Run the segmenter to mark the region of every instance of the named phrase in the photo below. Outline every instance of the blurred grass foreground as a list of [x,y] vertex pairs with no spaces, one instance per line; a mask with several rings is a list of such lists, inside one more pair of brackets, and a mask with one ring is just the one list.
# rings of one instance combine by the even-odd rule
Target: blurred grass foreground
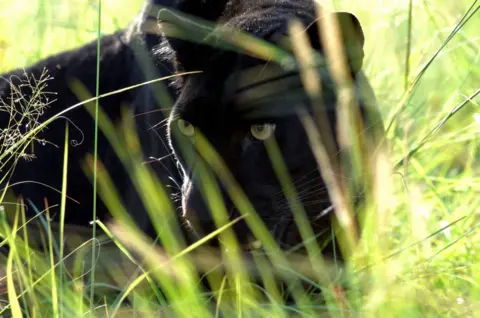
[[[185,245],[172,228],[161,232],[162,242],[171,242],[168,247],[157,247],[147,238],[119,221],[108,228],[100,223],[101,234],[92,239],[91,230],[67,226],[61,231],[58,225],[45,223],[47,235],[40,238],[50,247],[47,258],[29,250],[28,240],[38,240],[38,233],[26,233],[21,208],[11,227],[2,218],[1,245],[9,245],[9,254],[0,268],[0,316],[29,317],[73,316],[140,317],[174,316],[189,317],[231,316],[262,317],[320,317],[480,317],[480,311],[480,104],[480,35],[480,2],[470,0],[448,1],[419,0],[415,1],[333,0],[328,2],[336,9],[354,13],[362,23],[366,40],[364,70],[374,89],[387,130],[386,149],[376,159],[371,194],[366,205],[362,236],[353,255],[342,265],[317,261],[286,253],[276,260],[259,253],[247,261],[235,260],[236,253],[218,254],[214,251]],[[27,66],[42,58],[84,44],[98,36],[98,3],[94,1],[64,0],[32,0],[0,1],[0,72]],[[125,27],[141,8],[142,0],[103,0],[101,20],[103,35]],[[132,173],[138,188],[152,204],[168,205],[147,166],[138,164]],[[121,215],[122,207],[105,171],[99,162],[98,173],[99,187],[103,199]],[[125,141],[130,146],[139,142],[131,128],[118,138],[117,152],[126,152]],[[108,122],[100,117],[99,126],[106,135],[113,135]],[[318,265],[329,269],[327,285],[320,277]],[[287,282],[288,288],[276,283],[277,275]],[[202,285],[205,278],[213,289],[207,292]],[[126,116],[125,127],[133,127]],[[88,255],[96,245],[94,258]],[[143,262],[139,264],[136,256],[142,256]],[[65,249],[60,254],[59,243]],[[129,153],[134,159],[141,156]]]

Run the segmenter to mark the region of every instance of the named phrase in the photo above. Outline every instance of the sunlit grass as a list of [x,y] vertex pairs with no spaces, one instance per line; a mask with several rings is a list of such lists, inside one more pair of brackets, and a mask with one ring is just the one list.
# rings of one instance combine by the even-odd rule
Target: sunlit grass
[[[30,254],[19,207],[12,229],[3,221],[2,244],[14,245],[4,263],[8,291],[4,311],[15,316],[46,316],[61,312],[65,316],[121,314],[128,309],[148,316],[169,315],[208,317],[212,314],[247,316],[317,316],[326,314],[342,316],[409,317],[475,317],[480,313],[479,224],[480,189],[479,142],[480,124],[478,118],[480,71],[479,3],[468,0],[454,2],[412,1],[412,20],[409,20],[409,1],[361,1],[339,0],[332,1],[336,9],[354,12],[362,23],[366,39],[366,58],[364,69],[374,88],[385,123],[389,126],[386,148],[370,158],[372,164],[367,201],[362,210],[362,236],[350,258],[341,267],[315,256],[317,247],[310,243],[309,258],[279,251],[246,198],[204,139],[199,139],[197,146],[224,184],[267,254],[255,254],[252,265],[240,258],[236,244],[229,233],[230,225],[215,188],[205,189],[218,227],[224,227],[212,236],[220,235],[229,248],[219,255],[202,250],[201,246],[187,246],[179,235],[165,191],[141,160],[137,139],[126,111],[121,133],[100,114],[99,125],[126,166],[147,210],[152,213],[161,211],[162,215],[151,215],[163,243],[162,249],[152,246],[150,239],[140,235],[130,221],[105,170],[99,162],[99,193],[118,221],[109,232],[104,225],[99,225],[115,242],[109,245],[101,235],[94,240],[78,244],[56,254],[54,241],[59,239],[46,230],[50,249],[47,259]],[[0,16],[0,72],[27,65],[43,57],[82,44],[97,37],[96,1],[40,1],[3,1]],[[143,1],[111,1],[103,0],[102,31],[107,33],[126,25],[138,11]],[[278,276],[290,286],[295,305],[284,303]],[[203,291],[195,267],[201,268],[214,292]],[[301,280],[322,289],[324,299],[296,284]],[[95,258],[98,274],[93,282],[87,281]],[[281,176],[283,171],[281,159],[273,155],[273,163]],[[77,94],[85,100],[96,92],[84,92],[79,85]],[[90,157],[84,171],[91,176],[93,161]],[[124,265],[120,271],[109,266],[113,262]],[[289,188],[288,176],[282,176],[284,188]],[[97,246],[94,258],[88,253],[93,245]],[[94,299],[87,298],[90,287],[95,291]],[[213,176],[205,169],[205,183]],[[276,154],[275,145],[270,145],[270,154]],[[142,261],[131,257],[133,251]]]

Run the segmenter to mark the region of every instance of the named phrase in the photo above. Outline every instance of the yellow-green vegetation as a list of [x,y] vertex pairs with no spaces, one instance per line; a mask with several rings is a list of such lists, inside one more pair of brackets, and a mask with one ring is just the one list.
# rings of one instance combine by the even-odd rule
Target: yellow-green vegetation
[[[1,240],[13,247],[1,268],[2,284],[9,287],[0,306],[1,315],[36,317],[61,316],[153,316],[210,317],[213,313],[218,316],[277,317],[329,315],[343,317],[478,317],[480,313],[480,96],[480,36],[480,2],[471,0],[445,1],[421,0],[410,1],[352,0],[326,1],[338,10],[354,12],[361,22],[366,36],[366,59],[363,68],[374,89],[387,131],[387,147],[374,158],[373,180],[369,189],[363,222],[364,233],[353,254],[340,272],[332,263],[315,255],[305,258],[279,253],[253,256],[263,287],[258,286],[234,249],[224,252],[222,263],[214,254],[194,246],[188,246],[178,237],[171,207],[161,187],[145,165],[135,164],[141,156],[134,151],[138,142],[126,115],[124,134],[117,135],[100,110],[99,127],[110,139],[115,150],[127,166],[146,207],[163,206],[166,214],[154,218],[162,241],[170,243],[162,249],[150,245],[148,240],[126,225],[111,227],[107,234],[120,238],[114,244],[100,243],[100,254],[115,250],[94,268],[85,255],[89,242],[58,260],[52,247],[48,259],[33,255],[16,234],[24,232],[22,215],[2,231]],[[98,1],[62,0],[0,1],[0,72],[28,65],[46,56],[83,44],[98,37]],[[127,25],[141,7],[142,0],[102,0],[102,33],[108,33]],[[101,164],[98,172],[99,192],[120,221],[125,214]],[[238,205],[248,212],[250,207],[220,164],[216,165],[220,178],[227,184]],[[275,277],[282,277],[291,287],[292,301],[286,304],[280,296],[284,291],[275,284]],[[83,280],[94,270],[112,273],[110,281],[99,273],[93,289]],[[197,266],[207,273],[214,292],[202,291]],[[295,285],[300,280],[322,289],[323,297]],[[119,261],[111,257],[121,257],[128,273],[138,273],[127,281],[118,267]],[[205,142],[200,142],[204,156],[214,161],[218,159]],[[259,240],[268,248],[268,237],[252,222]],[[147,260],[140,270],[130,254],[133,251]],[[212,205],[221,216],[221,202],[215,201],[215,189],[211,189]],[[281,172],[282,160],[272,160]],[[228,225],[212,234],[227,233]],[[53,237],[44,237],[51,246],[55,245]],[[271,144],[269,152],[275,154],[275,145]],[[91,174],[91,166],[85,166],[85,172]]]

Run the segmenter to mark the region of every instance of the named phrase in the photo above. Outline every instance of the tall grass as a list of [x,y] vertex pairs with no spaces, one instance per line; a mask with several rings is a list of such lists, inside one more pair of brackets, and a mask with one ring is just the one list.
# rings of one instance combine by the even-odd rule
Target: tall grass
[[[470,0],[453,2],[421,1],[338,0],[329,2],[333,8],[355,13],[363,24],[366,40],[366,58],[364,69],[376,93],[380,110],[388,129],[386,147],[371,157],[371,174],[362,221],[362,235],[345,264],[334,264],[319,257],[317,244],[307,243],[308,257],[279,251],[248,201],[207,141],[200,137],[196,145],[212,165],[212,172],[205,166],[204,183],[216,173],[225,185],[242,215],[267,253],[254,253],[250,261],[242,259],[236,243],[229,231],[235,220],[228,221],[216,188],[204,188],[219,229],[194,246],[187,246],[179,234],[174,213],[163,187],[153,176],[148,166],[142,164],[137,139],[127,110],[119,132],[98,109],[99,129],[106,134],[128,171],[147,211],[163,211],[152,217],[163,244],[160,249],[135,229],[119,199],[117,192],[101,162],[95,165],[95,155],[84,168],[93,179],[92,168],[97,167],[98,191],[117,221],[112,227],[98,224],[105,234],[77,244],[64,254],[54,252],[55,240],[50,234],[46,239],[51,247],[48,259],[31,253],[28,246],[28,235],[20,235],[25,223],[20,207],[12,227],[3,222],[2,239],[12,247],[2,270],[8,288],[2,313],[15,316],[41,317],[53,315],[70,316],[169,315],[206,317],[211,315],[260,316],[363,316],[474,317],[480,315],[480,237],[479,230],[480,182],[479,147],[480,117],[478,93],[480,74],[479,2]],[[101,31],[97,24],[100,11],[95,1],[37,1],[4,1],[0,15],[0,72],[27,65],[41,58],[95,38],[101,32],[110,32],[127,24],[138,11],[142,1],[102,1]],[[274,166],[287,192],[291,184],[274,143],[268,147]],[[200,244],[218,235],[229,247],[220,253],[202,249]],[[201,287],[198,267],[214,291],[208,293]],[[78,95],[86,99],[96,92],[86,92],[78,85]],[[314,291],[303,288],[299,281],[317,287]],[[291,292],[292,301],[286,304],[283,295]],[[94,119],[95,111],[90,102],[86,104]],[[279,277],[289,288],[287,292],[278,283]],[[85,275],[95,278],[85,286]],[[297,214],[299,224],[303,223],[300,209]],[[302,226],[305,236],[309,236],[308,227]],[[305,117],[305,125],[316,126]],[[313,127],[309,138],[315,139]],[[93,267],[98,275],[91,275]]]

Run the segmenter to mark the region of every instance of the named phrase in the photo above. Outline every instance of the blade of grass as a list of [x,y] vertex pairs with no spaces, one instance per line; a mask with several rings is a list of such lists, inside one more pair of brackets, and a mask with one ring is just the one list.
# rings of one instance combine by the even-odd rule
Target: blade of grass
[[413,13],[413,0],[409,0],[408,9],[408,17],[407,38],[407,45],[405,59],[405,66],[404,83],[405,91],[409,90],[408,89],[408,81],[410,70],[410,65],[411,45],[412,35]]
[[[13,261],[16,251],[15,244],[10,244],[10,250],[7,261],[7,272],[6,270],[7,278],[7,283],[8,297],[11,308],[13,318],[14,317],[23,317],[23,316],[18,299],[19,297],[16,292],[16,287],[15,283],[13,279],[14,275],[13,268]],[[13,231],[11,231],[9,236],[11,237],[10,243],[14,243],[15,241],[17,226],[18,218],[18,214],[17,212],[14,222],[13,227]]]
[[[68,122],[67,121],[65,131],[64,156],[62,178],[62,190],[60,212],[60,235],[59,239],[60,243],[59,254],[59,262],[63,262],[64,250],[64,229],[65,217],[66,199],[67,185],[68,161],[68,157],[69,135]],[[60,285],[60,289],[63,290],[64,288],[64,279],[63,266],[60,266],[59,275]],[[63,306],[60,306],[60,317],[63,317]],[[60,293],[60,303],[63,303],[63,293]]]
[[59,296],[55,268],[56,268],[53,244],[53,240],[52,233],[50,225],[50,220],[48,203],[45,197],[46,214],[48,222],[47,223],[47,232],[49,251],[50,266],[51,270],[50,273],[51,291],[53,315],[57,318],[59,315]]
[[[27,266],[27,286],[33,284],[33,273],[32,268],[34,264],[32,263],[31,252],[29,244],[29,240],[27,230],[27,225],[26,227],[27,222],[24,208],[22,208],[22,227],[17,230],[19,230],[22,228],[23,235],[25,242],[25,250],[24,254],[26,255],[25,261]],[[33,314],[38,310],[39,306],[38,301],[33,292],[28,294],[33,303],[32,310]],[[23,202],[23,200],[20,201]]]
[[[97,204],[96,200],[97,198],[97,167],[98,145],[98,110],[99,106],[98,102],[98,98],[100,94],[99,90],[100,82],[100,68],[101,46],[101,36],[102,0],[98,0],[98,13],[97,20],[98,18],[97,37],[97,53],[96,76],[96,90],[95,94],[96,98],[95,103],[94,132],[94,161],[93,170],[93,205],[92,209],[93,213],[93,220],[95,221],[97,218],[97,210],[96,212]],[[92,246],[92,267],[90,277],[91,284],[90,293],[90,303],[92,307],[93,305],[94,294],[95,270],[95,249],[96,247],[94,243]],[[92,237],[94,241],[96,237],[96,222],[93,222],[92,227]],[[93,307],[91,308],[93,311]]]

